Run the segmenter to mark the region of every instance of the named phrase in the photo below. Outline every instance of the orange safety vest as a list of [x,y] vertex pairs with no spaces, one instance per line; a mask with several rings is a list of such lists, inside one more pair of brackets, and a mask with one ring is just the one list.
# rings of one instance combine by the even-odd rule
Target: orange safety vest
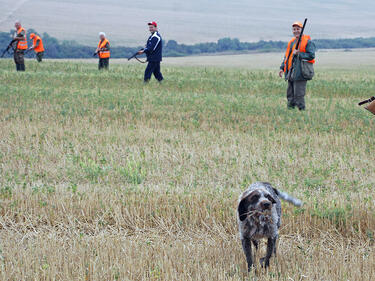
[[[108,50],[104,51],[100,51],[99,53],[99,57],[102,58],[109,58],[110,56],[110,51]],[[104,48],[107,44],[108,43],[109,45],[109,41],[107,39],[103,39],[105,40],[99,42],[98,47],[99,49]]]
[[17,45],[17,49],[24,50],[26,50],[28,48],[26,36],[27,36],[26,34],[26,30],[22,27],[20,27],[17,31],[17,35],[21,33],[23,30],[25,34],[25,36],[24,34],[25,40],[22,40],[18,41]]
[[[296,37],[292,38],[288,44],[288,46],[285,54],[284,69],[284,73],[292,67],[293,55],[292,56],[293,51],[295,48],[296,43],[293,42],[297,39],[295,38]],[[299,51],[305,53],[306,51],[306,47],[308,43],[309,40],[311,40],[311,37],[308,35],[303,35],[299,46]],[[311,60],[310,63],[315,63],[315,60]],[[293,43],[293,48],[292,46]]]
[[37,46],[36,45],[37,41],[40,40],[38,47],[35,47],[34,50],[37,53],[45,51],[41,37],[37,35],[36,34],[33,38],[33,46]]

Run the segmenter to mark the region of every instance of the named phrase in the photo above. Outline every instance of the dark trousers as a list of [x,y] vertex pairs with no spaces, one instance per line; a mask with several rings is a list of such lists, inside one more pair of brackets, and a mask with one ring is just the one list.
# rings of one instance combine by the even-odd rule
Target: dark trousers
[[44,52],[37,52],[36,55],[36,59],[38,62],[42,62],[43,56],[44,56]]
[[14,61],[16,65],[16,70],[19,71],[25,71],[24,56],[24,51],[22,50],[16,49],[14,52]]
[[293,108],[297,106],[299,110],[305,110],[305,97],[307,81],[288,81],[287,95],[288,107],[289,108]]
[[144,81],[147,82],[151,79],[152,74],[154,74],[155,78],[160,82],[164,79],[160,70],[160,61],[149,61],[145,71],[144,77]]
[[109,67],[109,58],[100,58],[99,60],[99,64],[98,66],[99,70],[104,69],[108,69]]

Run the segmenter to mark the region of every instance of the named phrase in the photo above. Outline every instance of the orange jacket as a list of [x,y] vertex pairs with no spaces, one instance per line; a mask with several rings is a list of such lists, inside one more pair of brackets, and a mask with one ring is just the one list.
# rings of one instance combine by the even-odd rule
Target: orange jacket
[[24,50],[26,50],[28,48],[26,36],[27,36],[26,34],[26,30],[22,27],[20,27],[17,31],[17,35],[21,33],[23,30],[25,34],[24,35],[25,39],[23,40],[18,41],[17,45],[17,49]]
[[34,48],[34,51],[37,53],[45,51],[41,37],[37,35],[36,34],[33,38],[33,46],[36,46],[38,40],[40,40],[38,46]]
[[[296,39],[295,37],[293,38],[292,38],[288,44],[288,46],[285,55],[284,68],[284,72],[288,71],[292,66],[293,57],[292,53],[295,48],[296,43],[294,43]],[[306,47],[310,39],[312,38],[308,35],[303,35],[299,46],[299,51],[303,53],[307,52],[306,51]],[[310,63],[315,63],[315,60],[311,60]],[[293,50],[290,49],[293,48]],[[292,45],[293,43],[293,47]]]
[[[99,53],[99,57],[102,58],[109,58],[110,56],[110,50],[106,50],[104,51],[100,51]],[[98,47],[100,49],[105,48],[108,42],[109,45],[109,41],[107,39],[103,39],[105,40],[99,42]]]

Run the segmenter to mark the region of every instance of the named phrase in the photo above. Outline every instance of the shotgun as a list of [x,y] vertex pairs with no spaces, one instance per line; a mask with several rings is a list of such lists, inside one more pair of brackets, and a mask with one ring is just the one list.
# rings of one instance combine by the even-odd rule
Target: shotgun
[[371,102],[375,100],[375,96],[374,96],[369,99],[362,101],[359,103],[357,104],[360,106],[364,104],[370,103]]
[[[305,18],[301,32],[296,45],[295,49],[298,50],[299,48],[300,43],[303,36],[304,30],[307,22],[307,18]],[[294,64],[296,56],[294,55],[293,55],[291,68],[289,69],[288,74],[286,78],[286,80],[290,81],[291,80],[291,76],[294,68]],[[292,51],[293,53],[293,50]]]
[[96,52],[93,54],[93,57],[97,56],[100,52],[100,50]]
[[12,48],[13,43],[17,40],[13,39],[8,45],[4,51],[2,53],[0,57],[2,57],[0,58],[4,57],[4,55],[8,52],[10,48]]
[[140,60],[137,56],[138,56],[138,53],[139,51],[143,51],[144,50],[143,48],[141,49],[128,58],[128,62],[129,61],[134,58],[138,61],[142,63],[146,63],[148,61],[144,61]]

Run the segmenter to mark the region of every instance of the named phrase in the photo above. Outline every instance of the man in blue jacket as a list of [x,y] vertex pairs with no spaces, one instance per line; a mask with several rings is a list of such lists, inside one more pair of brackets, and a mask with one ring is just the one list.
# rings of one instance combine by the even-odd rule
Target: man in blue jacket
[[160,83],[163,79],[163,75],[160,71],[160,63],[162,60],[162,39],[160,34],[158,33],[157,24],[154,20],[153,22],[148,23],[149,29],[151,33],[150,37],[148,39],[145,49],[138,52],[139,55],[145,53],[147,57],[148,64],[145,71],[144,77],[144,81],[148,83],[153,73],[155,77]]

